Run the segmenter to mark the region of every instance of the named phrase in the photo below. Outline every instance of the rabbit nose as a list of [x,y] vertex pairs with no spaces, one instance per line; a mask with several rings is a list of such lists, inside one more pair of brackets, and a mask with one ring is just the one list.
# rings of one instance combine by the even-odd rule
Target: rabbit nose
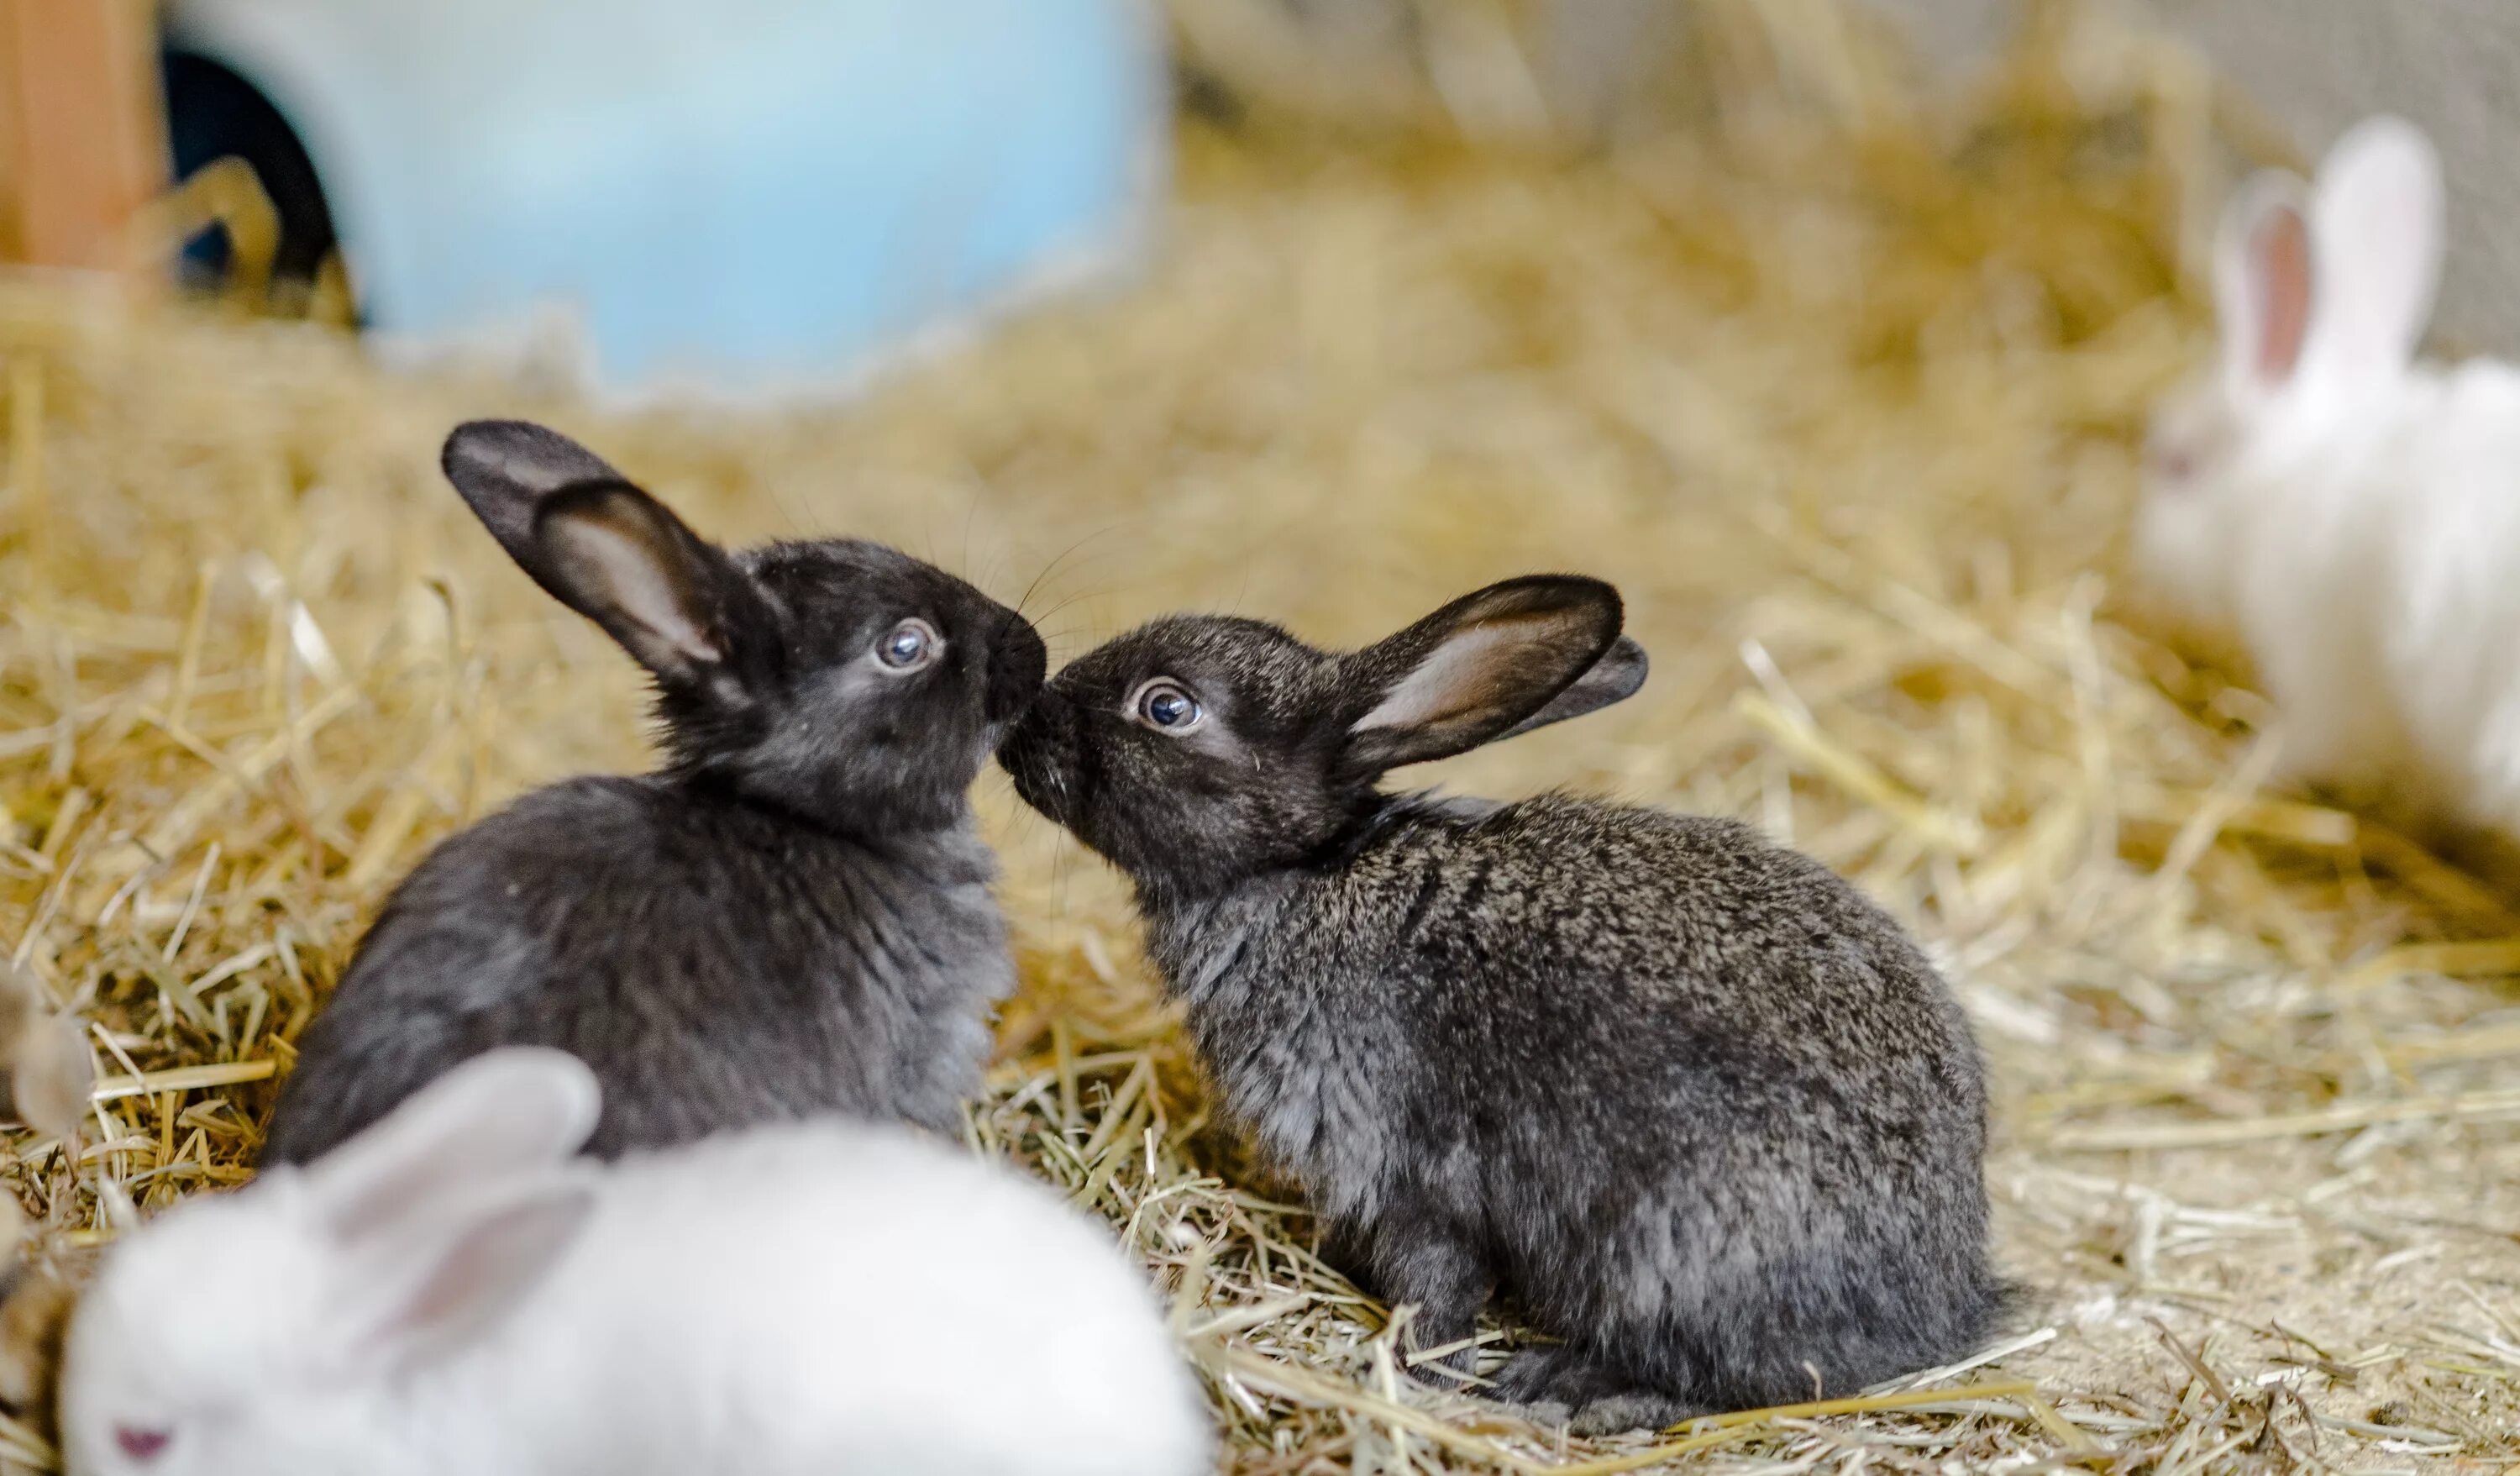
[[1039,690],[1012,731],[1005,748],[1009,754],[1021,753],[1030,757],[1046,757],[1058,743],[1058,739],[1071,730],[1073,725],[1072,703],[1054,687],[1045,686]]
[[993,723],[1014,719],[1032,705],[1043,690],[1047,671],[1046,645],[1028,621],[1012,616],[996,643],[990,656],[985,702],[987,720]]
[[1013,780],[1019,796],[1049,814],[1056,794],[1066,789],[1061,773],[1074,750],[1075,712],[1071,702],[1054,687],[1044,689],[1009,734],[998,753],[999,762]]

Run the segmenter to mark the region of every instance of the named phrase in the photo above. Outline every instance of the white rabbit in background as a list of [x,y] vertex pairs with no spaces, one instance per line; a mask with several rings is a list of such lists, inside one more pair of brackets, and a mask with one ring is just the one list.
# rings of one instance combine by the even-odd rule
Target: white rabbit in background
[[128,1476],[623,1476],[708,1472],[806,1476],[839,1472],[1185,1476],[1209,1469],[1212,1437],[1204,1409],[1143,1276],[1090,1222],[1039,1184],[889,1127],[833,1121],[758,1127],[607,1164],[572,1158],[598,1120],[600,1089],[584,1064],[559,1051],[518,1047],[472,1058],[304,1169],[277,1167],[239,1192],[184,1201],[114,1248],[71,1321],[60,1405],[68,1470]]
[[2313,186],[2274,171],[2252,178],[2225,210],[2213,260],[2220,362],[2156,411],[2135,545],[2140,572],[2178,617],[2244,645],[2282,719],[2289,775],[2395,803],[2425,819],[2520,831],[2520,370],[2489,359],[2450,367],[2414,361],[2441,273],[2445,212],[2439,161],[2426,136],[2407,121],[2382,115],[2360,123],[2334,144]]

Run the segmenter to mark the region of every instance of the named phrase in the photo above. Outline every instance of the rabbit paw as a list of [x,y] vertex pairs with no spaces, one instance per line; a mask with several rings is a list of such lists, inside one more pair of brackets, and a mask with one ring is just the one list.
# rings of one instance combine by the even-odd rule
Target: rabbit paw
[[1535,1423],[1564,1425],[1572,1435],[1599,1435],[1672,1424],[1708,1411],[1700,1405],[1636,1384],[1633,1379],[1570,1344],[1531,1348],[1513,1356],[1493,1379],[1492,1397],[1520,1407]]

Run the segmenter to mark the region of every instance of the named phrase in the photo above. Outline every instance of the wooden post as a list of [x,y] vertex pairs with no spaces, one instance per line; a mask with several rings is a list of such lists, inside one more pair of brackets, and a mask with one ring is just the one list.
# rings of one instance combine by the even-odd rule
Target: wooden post
[[136,211],[165,191],[168,167],[154,0],[0,0],[0,250],[10,259],[37,265],[126,272],[135,268],[130,233]]

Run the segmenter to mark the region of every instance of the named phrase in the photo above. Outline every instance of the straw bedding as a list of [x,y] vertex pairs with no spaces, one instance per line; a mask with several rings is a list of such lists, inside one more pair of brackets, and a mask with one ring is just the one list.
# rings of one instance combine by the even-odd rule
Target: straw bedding
[[[108,1180],[148,1207],[244,1179],[275,1074],[384,890],[428,842],[539,780],[643,762],[630,665],[507,565],[433,471],[436,441],[465,413],[538,414],[584,435],[723,538],[844,530],[888,539],[1023,601],[1062,655],[1166,607],[1265,612],[1323,642],[1363,642],[1493,576],[1575,567],[1618,582],[1656,674],[1625,706],[1426,772],[1425,781],[1503,797],[1557,785],[1753,819],[1859,878],[1927,938],[1974,1013],[1996,1070],[2000,1256],[2030,1291],[1997,1355],[1832,1413],[1791,1410],[1715,1429],[1578,1443],[1404,1380],[1386,1316],[1318,1264],[1298,1196],[1239,1151],[1148,979],[1118,882],[983,779],[1025,980],[972,1139],[1071,1188],[1154,1269],[1204,1369],[1237,1471],[1754,1469],[2498,1469],[2520,1459],[2520,1016],[2498,981],[2520,969],[2505,895],[2368,819],[2267,784],[2279,735],[2244,686],[2161,640],[2120,574],[2141,408],[2199,349],[2204,314],[2177,266],[2206,192],[2216,103],[2191,67],[2142,40],[2050,25],[1987,83],[1930,109],[1874,40],[1837,28],[1819,67],[1776,25],[1691,122],[1608,153],[1475,146],[1408,127],[1360,148],[1252,109],[1237,131],[1187,121],[1166,246],[1144,279],[904,372],[836,410],[599,419],[527,366],[389,378],[331,330],[201,310],[136,309],[29,281],[0,291],[9,494],[0,512],[0,944],[91,1022],[105,1083],[77,1152],[14,1135],[8,1180],[64,1259],[109,1232]],[[42,1469],[41,1437],[10,1423],[0,1458]]]

